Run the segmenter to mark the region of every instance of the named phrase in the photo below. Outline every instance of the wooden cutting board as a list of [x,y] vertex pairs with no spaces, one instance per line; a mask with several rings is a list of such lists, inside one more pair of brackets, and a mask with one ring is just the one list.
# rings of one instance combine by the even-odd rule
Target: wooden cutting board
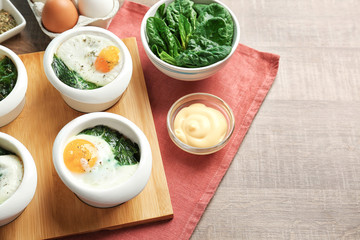
[[105,229],[113,229],[172,218],[173,212],[156,133],[152,113],[135,38],[123,39],[132,56],[134,69],[130,84],[118,103],[107,111],[124,116],[132,121],[143,130],[150,143],[153,155],[153,167],[150,179],[144,190],[133,199],[117,207],[105,209],[100,209],[89,206],[82,202],[62,183],[55,170],[52,163],[52,145],[57,134],[63,126],[73,119],[83,114],[72,109],[65,103],[58,92],[48,81],[43,70],[43,52],[27,54],[20,56],[27,70],[29,81],[25,107],[17,119],[0,130],[16,138],[26,146],[32,155],[36,164],[38,173],[38,183],[36,192],[32,201],[21,215],[13,222],[0,228],[0,240],[15,239],[42,239],[59,237]]

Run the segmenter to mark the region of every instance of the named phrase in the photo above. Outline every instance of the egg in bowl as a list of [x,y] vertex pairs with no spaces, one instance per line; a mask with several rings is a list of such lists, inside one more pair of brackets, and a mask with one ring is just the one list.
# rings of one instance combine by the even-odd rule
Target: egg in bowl
[[[114,80],[120,72],[122,68],[122,59],[119,47],[111,40],[102,36],[93,34],[83,34],[72,37],[61,44],[58,48],[54,56],[52,66],[58,78],[66,84],[72,87],[80,89],[94,89],[104,86]],[[78,78],[74,75],[80,76]],[[73,78],[76,78],[75,82]]]
[[138,168],[140,159],[140,153],[138,145],[133,142],[115,130],[105,126],[98,125],[98,126],[84,130],[77,135],[70,137],[65,147],[63,155],[64,162],[67,168],[72,174],[74,180],[86,186],[103,189],[110,188],[124,182],[132,176]]
[[[43,61],[45,74],[50,82],[60,93],[65,102],[73,109],[83,112],[95,112],[102,111],[109,108],[116,103],[127,88],[130,82],[132,76],[133,68],[132,58],[128,49],[122,40],[108,30],[97,27],[79,27],[63,32],[51,41],[45,51]],[[91,80],[94,75],[94,71],[98,73],[98,76]]]
[[[104,208],[116,206],[133,198],[139,194],[146,185],[150,177],[152,165],[152,154],[150,145],[144,133],[132,122],[124,117],[116,114],[105,112],[97,112],[83,115],[72,120],[61,129],[57,136],[53,145],[53,161],[57,174],[65,185],[81,200],[87,204],[95,207]],[[87,139],[84,135],[91,136]]]

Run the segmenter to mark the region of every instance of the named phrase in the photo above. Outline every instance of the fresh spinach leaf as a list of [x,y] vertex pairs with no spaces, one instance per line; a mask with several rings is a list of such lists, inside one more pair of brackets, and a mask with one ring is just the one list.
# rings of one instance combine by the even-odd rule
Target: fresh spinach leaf
[[153,45],[157,45],[158,51],[166,51],[170,56],[175,57],[178,55],[181,47],[179,42],[171,32],[169,28],[163,20],[158,18],[152,17],[150,17],[147,21],[147,32],[149,29],[149,45],[151,46],[151,50]]
[[215,63],[225,58],[231,51],[231,46],[221,45],[203,36],[197,35],[193,35],[189,41],[187,50],[181,53],[176,59],[176,64],[179,66],[183,66],[191,68],[192,67],[200,67],[207,66],[211,64]]
[[232,41],[233,36],[233,32],[229,31],[226,22],[221,18],[216,17],[208,20],[199,25],[194,35],[197,36],[201,36],[206,38],[220,45],[230,45]]
[[140,150],[137,144],[133,142],[122,134],[115,130],[103,125],[98,125],[92,128],[86,129],[78,134],[83,134],[95,136],[98,136],[105,140],[110,146],[115,157],[115,160],[117,160],[119,165],[130,165],[137,164],[140,160]]
[[187,18],[183,15],[181,14],[179,18],[179,31],[181,42],[182,48],[185,50],[187,47],[190,37],[192,33],[192,27],[190,23]]
[[76,71],[69,69],[66,65],[60,58],[55,55],[54,55],[52,64],[51,65],[57,77],[68,86],[78,89],[88,90],[95,89],[100,87],[102,86],[99,86],[94,83],[84,80]]
[[231,45],[232,43],[234,32],[234,24],[231,16],[229,12],[225,8],[218,4],[212,3],[200,13],[198,18],[196,30],[194,34],[199,35],[206,37],[215,42],[221,45]]
[[165,15],[165,3],[161,5],[157,10],[154,16],[155,17],[161,19],[163,19]]
[[188,46],[188,48],[194,51],[199,51],[203,49],[209,49],[220,46],[219,45],[219,44],[203,36],[199,35],[192,35],[192,36],[189,41]]
[[195,11],[192,7],[195,3],[189,0],[175,0],[174,2],[170,3],[166,9],[166,16],[165,18],[170,30],[178,37],[179,35],[179,27],[180,15],[182,15],[189,19],[189,21],[192,27],[195,28],[197,15]]
[[177,65],[177,62],[174,57],[170,56],[169,54],[164,51],[162,51],[159,55],[160,59],[168,63],[173,65]]
[[189,67],[200,67],[207,66],[214,63],[218,62],[218,61],[223,59],[229,54],[231,50],[231,46],[219,46],[211,48],[210,48],[203,50],[189,50],[185,51],[176,58],[176,61],[178,65]]
[[158,20],[160,20],[161,19],[153,17],[149,17],[147,21],[146,28],[146,32],[149,39],[149,45],[152,51],[156,54],[158,54],[158,52],[164,51],[168,51],[168,47],[166,42],[165,41],[162,37],[160,31],[164,31],[160,28],[164,28],[164,24]]
[[204,4],[196,4],[196,2],[193,6],[194,9],[199,16],[201,12],[205,11],[205,9],[210,5]]
[[7,95],[8,96],[15,86],[15,85],[17,81],[17,70],[15,65],[9,57],[5,56],[0,61],[0,101],[4,99]]

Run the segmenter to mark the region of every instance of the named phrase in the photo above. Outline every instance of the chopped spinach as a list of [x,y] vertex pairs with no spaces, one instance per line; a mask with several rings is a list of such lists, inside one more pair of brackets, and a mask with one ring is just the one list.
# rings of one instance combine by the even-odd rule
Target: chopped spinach
[[11,152],[0,147],[0,156],[3,155],[13,155],[15,154]]
[[95,89],[100,87],[102,86],[99,86],[94,83],[84,80],[76,71],[69,69],[66,65],[60,58],[55,55],[54,56],[53,61],[51,65],[57,77],[68,86],[78,89],[87,90]]
[[110,146],[115,157],[115,160],[117,160],[119,165],[130,165],[137,164],[140,160],[140,150],[137,144],[133,142],[125,136],[117,131],[106,126],[102,125],[98,125],[92,128],[86,129],[78,134],[83,134],[95,136],[99,136],[107,142]]
[[158,57],[164,61],[173,65],[184,67],[198,67],[207,66],[223,59],[230,53],[234,32],[234,24],[230,13],[223,7],[220,4],[214,3],[208,5],[202,4],[195,4],[190,0],[176,0],[165,7],[164,4],[159,7],[154,17],[150,17],[147,21],[146,30],[149,41],[149,47]]
[[17,70],[15,65],[9,57],[6,56],[0,60],[0,101],[4,99],[7,95],[8,96],[15,86],[15,85],[17,81]]

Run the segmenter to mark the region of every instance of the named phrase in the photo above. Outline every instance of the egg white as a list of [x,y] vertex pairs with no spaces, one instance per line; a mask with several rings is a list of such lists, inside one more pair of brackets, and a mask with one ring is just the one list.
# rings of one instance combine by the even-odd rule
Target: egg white
[[0,158],[0,204],[1,204],[13,195],[18,188],[21,183],[23,176],[23,165],[21,159],[14,155],[1,155]]
[[69,142],[76,139],[83,139],[88,141],[94,144],[98,151],[98,158],[94,166],[90,169],[84,173],[72,173],[73,177],[82,184],[96,188],[100,188],[102,189],[109,188],[122,182],[124,182],[134,174],[139,164],[132,165],[128,165],[120,166],[115,158],[110,145],[103,139],[101,137],[83,134],[79,134],[69,139]]
[[98,35],[88,34],[82,34],[70,38],[62,43],[57,50],[56,55],[66,64],[68,68],[75,71],[87,81],[94,83],[100,86],[104,86],[114,80],[119,74],[122,68],[123,62],[122,64],[121,50],[119,54],[120,55],[119,62],[112,70],[106,73],[101,72],[96,70],[94,65],[95,61],[101,50],[109,46],[115,46],[119,48],[114,42],[107,38]]

